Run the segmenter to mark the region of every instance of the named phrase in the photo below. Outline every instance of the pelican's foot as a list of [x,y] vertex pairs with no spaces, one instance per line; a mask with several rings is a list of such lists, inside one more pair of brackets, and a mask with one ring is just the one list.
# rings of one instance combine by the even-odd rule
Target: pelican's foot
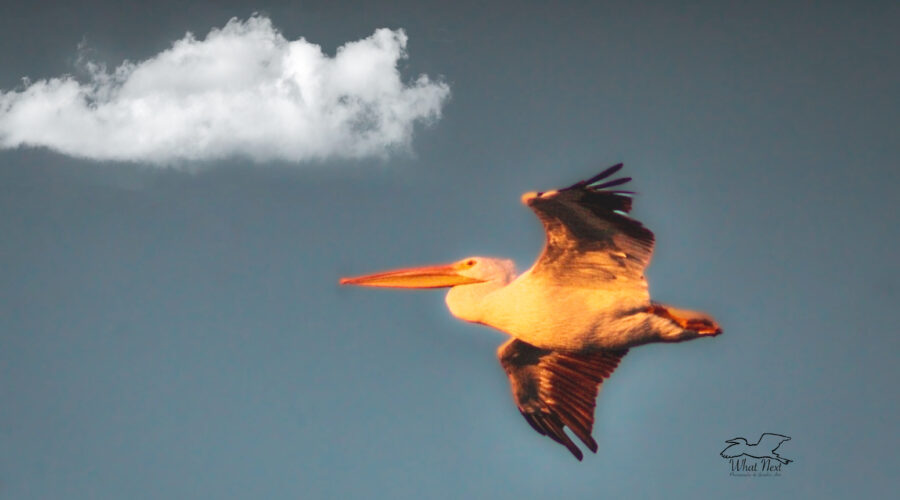
[[696,331],[701,336],[715,336],[722,333],[722,329],[715,322],[704,318],[700,319],[694,318],[690,318],[682,327],[688,330]]
[[652,314],[669,319],[685,330],[696,332],[698,336],[715,336],[721,334],[722,330],[712,317],[700,312],[679,309],[669,306],[656,303],[653,303],[649,310]]

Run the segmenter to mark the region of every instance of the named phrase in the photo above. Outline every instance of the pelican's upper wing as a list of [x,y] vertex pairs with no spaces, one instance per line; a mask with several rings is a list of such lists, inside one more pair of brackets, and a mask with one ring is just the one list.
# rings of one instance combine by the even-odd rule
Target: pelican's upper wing
[[523,202],[535,212],[543,224],[546,232],[546,242],[543,252],[532,270],[532,274],[549,274],[576,285],[580,278],[588,279],[595,288],[600,280],[620,280],[617,286],[622,286],[621,280],[634,280],[644,284],[643,273],[651,258],[654,242],[654,234],[639,222],[625,215],[631,210],[632,200],[629,195],[633,192],[607,189],[631,181],[628,177],[602,182],[621,169],[622,164],[617,164],[591,178],[562,189],[540,193],[529,193],[523,196]]
[[599,351],[584,354],[564,353],[541,349],[516,339],[512,339],[498,348],[498,357],[511,382],[513,396],[520,412],[536,431],[567,447],[579,461],[583,458],[582,452],[563,431],[563,426],[567,426],[593,452],[597,452],[597,444],[591,436],[595,403],[600,383],[611,374],[627,351]]

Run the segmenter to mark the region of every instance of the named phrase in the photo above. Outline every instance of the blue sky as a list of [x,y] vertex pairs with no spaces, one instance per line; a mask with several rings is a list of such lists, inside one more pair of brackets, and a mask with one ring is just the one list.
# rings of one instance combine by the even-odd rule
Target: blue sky
[[[879,497],[896,490],[898,344],[894,310],[900,293],[898,213],[898,7],[887,2],[843,3],[669,3],[474,4],[331,2],[146,4],[51,3],[13,8],[2,20],[0,161],[0,498],[317,498],[604,497]],[[503,334],[457,321],[445,309],[442,293],[338,288],[339,277],[478,255],[512,257],[524,271],[540,251],[543,235],[538,221],[518,200],[522,192],[564,186],[622,160],[637,192],[634,215],[657,234],[656,253],[647,274],[654,299],[715,314],[726,332],[719,338],[633,349],[604,387],[598,401],[594,434],[601,449],[578,464],[564,448],[536,434],[518,414],[495,354]],[[103,63],[110,72],[124,62],[152,61],[191,31],[199,41],[234,17],[244,20],[259,11],[289,43],[304,38],[330,60],[341,46],[373,36],[377,29],[404,30],[407,54],[371,74],[399,78],[380,93],[357,86],[367,111],[318,143],[290,133],[275,111],[236,120],[237,100],[215,110],[208,144],[187,132],[137,153],[122,141],[177,131],[183,116],[156,130],[112,97],[125,120],[110,128],[68,127],[50,118],[15,121],[10,110],[32,83],[69,74],[81,86],[94,82],[84,61]],[[765,431],[789,435],[781,454],[795,460],[776,478],[733,478],[719,453],[736,435],[754,439]],[[271,74],[247,70],[244,90],[259,98]],[[398,128],[378,128],[372,114],[388,101]],[[433,93],[403,94],[424,73]],[[327,85],[349,85],[349,79],[328,74]]]

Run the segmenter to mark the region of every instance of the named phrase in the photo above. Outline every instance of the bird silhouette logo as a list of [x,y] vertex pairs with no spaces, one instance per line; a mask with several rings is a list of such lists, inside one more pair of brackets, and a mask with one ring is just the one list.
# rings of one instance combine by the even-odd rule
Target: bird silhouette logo
[[745,438],[739,437],[724,441],[730,445],[719,454],[724,458],[728,459],[743,456],[760,459],[767,458],[785,464],[792,462],[792,460],[782,457],[777,452],[778,448],[786,441],[788,441],[792,438],[784,435],[771,433],[763,433],[755,444],[750,444]]

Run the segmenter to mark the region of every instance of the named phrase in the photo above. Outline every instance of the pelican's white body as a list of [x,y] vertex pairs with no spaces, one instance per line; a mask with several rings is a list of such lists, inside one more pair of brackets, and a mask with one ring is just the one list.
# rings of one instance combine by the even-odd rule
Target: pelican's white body
[[597,349],[621,349],[656,341],[680,341],[695,337],[697,333],[685,330],[671,320],[648,312],[651,305],[646,281],[624,281],[615,287],[602,286],[599,279],[597,287],[575,286],[550,280],[547,275],[535,275],[530,270],[515,278],[512,262],[508,260],[476,257],[477,265],[463,274],[487,280],[481,283],[462,285],[451,288],[446,297],[447,306],[454,316],[466,321],[488,325],[542,349],[569,351],[581,351]]

